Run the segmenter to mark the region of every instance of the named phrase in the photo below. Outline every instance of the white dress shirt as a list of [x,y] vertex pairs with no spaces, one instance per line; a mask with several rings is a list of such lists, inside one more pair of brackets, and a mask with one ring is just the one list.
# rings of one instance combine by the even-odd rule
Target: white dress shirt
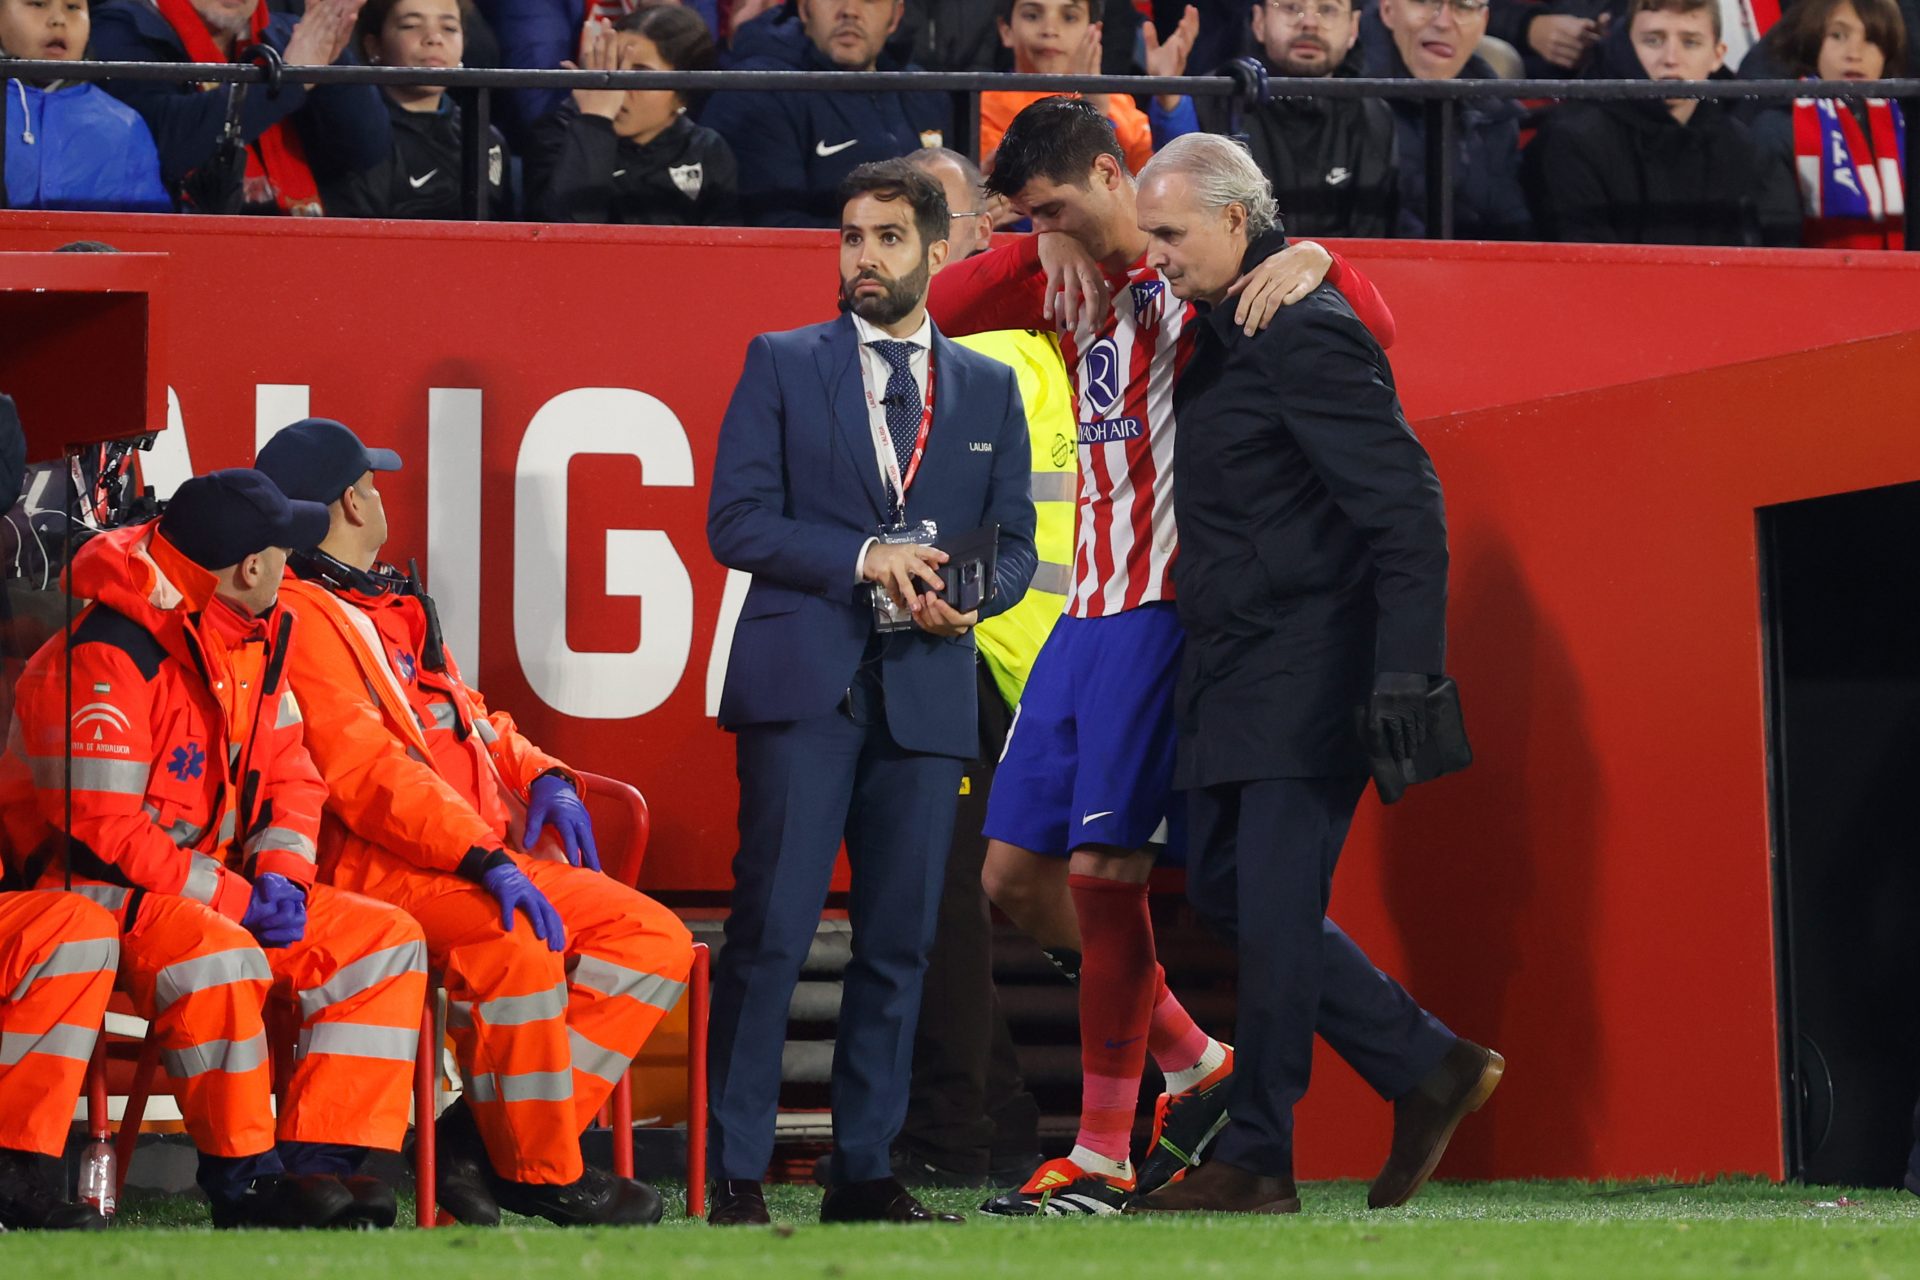
[[[883,397],[892,374],[892,364],[870,344],[881,341],[905,341],[915,348],[909,358],[909,368],[922,404],[925,399],[931,346],[932,328],[930,317],[923,316],[922,324],[911,335],[897,339],[855,313],[850,313],[860,347],[860,366],[869,414],[870,433],[874,442],[875,464],[880,473],[883,491],[887,486],[887,475],[894,458]],[[870,537],[861,544],[856,560],[855,583],[864,581],[864,561],[868,550],[877,539]]]

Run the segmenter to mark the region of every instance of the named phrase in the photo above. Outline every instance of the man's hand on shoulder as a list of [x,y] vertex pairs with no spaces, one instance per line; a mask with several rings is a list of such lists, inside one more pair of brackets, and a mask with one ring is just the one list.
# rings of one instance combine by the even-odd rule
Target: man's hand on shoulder
[[1332,256],[1324,247],[1313,241],[1297,241],[1263,261],[1251,271],[1234,282],[1227,295],[1238,299],[1233,321],[1250,337],[1265,329],[1281,308],[1301,301],[1322,283],[1332,266]]
[[896,605],[909,608],[917,615],[922,611],[922,589],[944,590],[944,583],[936,571],[948,558],[946,554],[930,546],[915,544],[891,544],[875,541],[868,548],[862,566],[862,581],[880,585]]

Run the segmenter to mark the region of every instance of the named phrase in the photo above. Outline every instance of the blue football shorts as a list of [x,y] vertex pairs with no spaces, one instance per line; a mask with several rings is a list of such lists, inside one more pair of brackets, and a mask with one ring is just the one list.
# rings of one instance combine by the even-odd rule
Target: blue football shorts
[[1113,615],[1093,618],[1061,617],[1037,656],[994,777],[985,826],[986,836],[1044,855],[1063,857],[1088,844],[1131,849],[1163,844],[1165,861],[1184,862],[1184,806],[1173,788],[1176,736],[1173,703],[1185,636],[1173,602],[1155,602]]

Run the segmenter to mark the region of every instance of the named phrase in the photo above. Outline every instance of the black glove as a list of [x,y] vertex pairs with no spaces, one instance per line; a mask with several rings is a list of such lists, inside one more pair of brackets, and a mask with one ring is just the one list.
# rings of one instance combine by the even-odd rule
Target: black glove
[[1429,676],[1417,673],[1382,672],[1377,675],[1368,708],[1367,723],[1369,752],[1377,756],[1385,755],[1399,762],[1409,762],[1428,735],[1426,699],[1430,684]]

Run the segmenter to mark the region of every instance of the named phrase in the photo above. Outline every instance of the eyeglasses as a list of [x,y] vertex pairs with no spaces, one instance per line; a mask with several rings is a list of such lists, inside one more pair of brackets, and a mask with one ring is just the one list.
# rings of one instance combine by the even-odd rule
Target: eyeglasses
[[1456,18],[1463,20],[1474,20],[1486,13],[1489,7],[1488,0],[1400,0],[1410,9],[1432,12],[1444,7],[1451,8]]
[[1289,23],[1298,24],[1311,12],[1322,25],[1330,26],[1339,21],[1349,17],[1352,11],[1348,5],[1326,2],[1310,6],[1295,0],[1266,0],[1268,9],[1279,18]]

